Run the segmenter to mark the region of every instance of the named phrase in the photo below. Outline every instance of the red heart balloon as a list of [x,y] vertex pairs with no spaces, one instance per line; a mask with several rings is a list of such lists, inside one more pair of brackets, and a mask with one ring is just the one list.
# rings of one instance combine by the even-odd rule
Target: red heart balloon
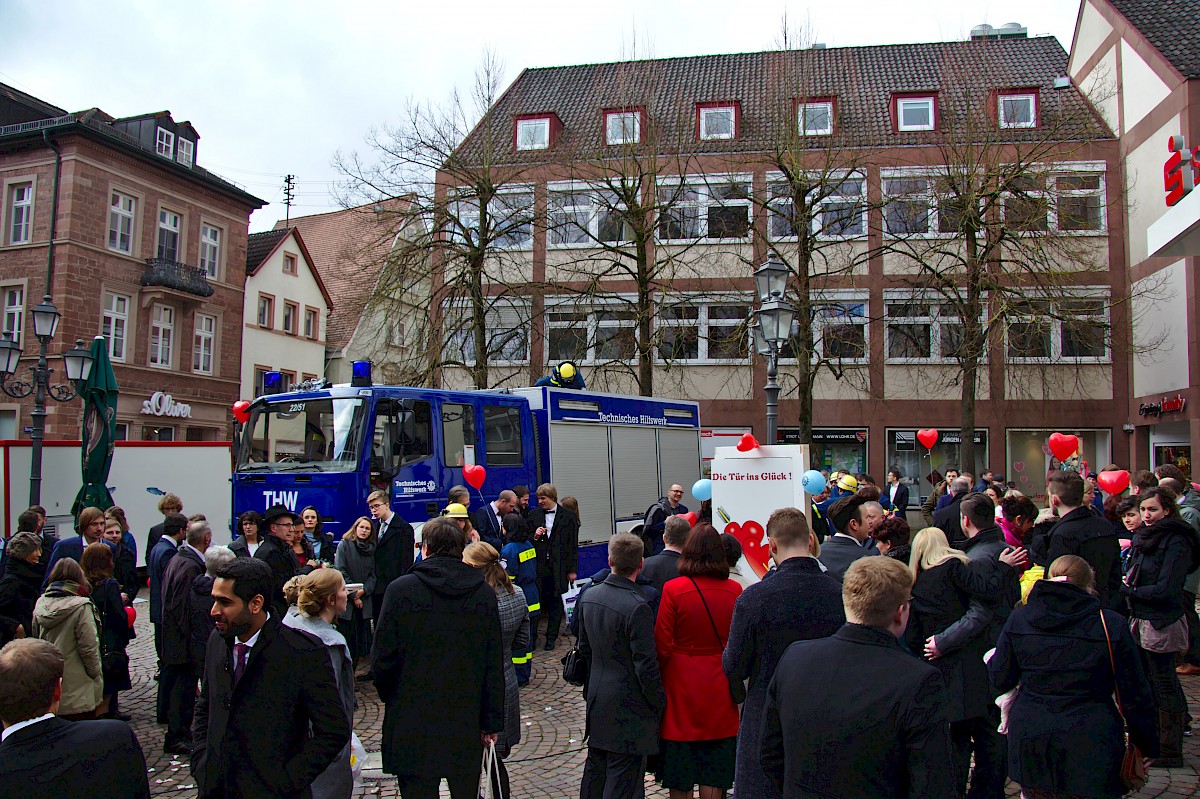
[[466,482],[477,490],[482,488],[486,477],[486,471],[484,467],[477,465],[469,464],[463,466],[463,475]]
[[695,511],[690,511],[682,515],[682,518],[686,519],[690,525],[694,527],[698,520],[698,516]]
[[137,613],[135,608],[131,606],[126,607],[126,611],[129,629],[133,629],[137,616]]
[[240,423],[244,424],[248,421],[250,413],[250,402],[243,400],[239,400],[232,404],[232,412],[235,419]]
[[1097,476],[1097,483],[1102,490],[1106,493],[1112,495],[1118,494],[1125,490],[1130,484],[1130,473],[1125,470],[1115,470],[1111,471],[1100,472]]
[[1077,436],[1073,435],[1067,435],[1055,432],[1049,436],[1048,443],[1051,453],[1060,462],[1065,461],[1073,455],[1079,450],[1079,440]]
[[933,446],[937,443],[939,436],[937,429],[922,429],[917,432],[917,439],[927,450],[931,450]]
[[770,552],[769,545],[764,542],[765,531],[758,522],[751,520],[741,524],[730,522],[726,525],[724,532],[734,536],[742,546],[743,555],[757,576],[761,579],[769,570]]
[[759,443],[751,433],[747,433],[742,435],[736,447],[738,451],[747,452],[760,446]]

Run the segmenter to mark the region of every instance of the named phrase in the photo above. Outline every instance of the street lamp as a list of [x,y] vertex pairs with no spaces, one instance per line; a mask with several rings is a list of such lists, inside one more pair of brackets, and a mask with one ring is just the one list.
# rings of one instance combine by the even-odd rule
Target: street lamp
[[76,346],[63,355],[65,373],[71,385],[52,385],[49,380],[53,370],[48,363],[47,350],[57,330],[60,314],[48,294],[32,311],[34,332],[39,342],[38,363],[30,368],[31,377],[30,381],[10,380],[19,367],[22,348],[9,336],[0,336],[0,390],[15,400],[34,395],[31,437],[32,444],[30,488],[30,506],[40,504],[40,493],[42,462],[42,443],[44,438],[47,397],[61,403],[68,402],[77,396],[83,382],[88,379],[94,359],[82,340],[76,340]]
[[753,321],[751,327],[756,352],[767,358],[766,408],[767,444],[777,444],[777,422],[780,387],[777,381],[778,360],[783,344],[789,340],[796,310],[783,299],[788,281],[788,269],[773,251],[765,263],[756,270],[754,275],[760,306],[753,312]]

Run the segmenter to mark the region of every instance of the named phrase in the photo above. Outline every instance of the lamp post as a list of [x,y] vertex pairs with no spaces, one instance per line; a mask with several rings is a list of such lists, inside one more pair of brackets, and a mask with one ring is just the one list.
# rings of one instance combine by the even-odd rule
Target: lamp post
[[790,337],[791,329],[795,316],[795,309],[783,299],[786,289],[788,277],[788,269],[775,253],[770,253],[766,262],[755,271],[754,276],[760,304],[758,309],[753,312],[753,322],[751,326],[756,352],[767,358],[766,408],[767,444],[777,444],[778,400],[780,389],[777,379],[779,357],[782,346]]
[[53,303],[49,294],[32,310],[35,334],[39,342],[38,364],[30,368],[31,378],[28,382],[10,380],[19,367],[22,350],[15,340],[7,336],[0,336],[0,390],[10,397],[18,399],[34,395],[31,438],[32,443],[30,489],[30,506],[40,504],[42,457],[47,397],[58,402],[68,402],[77,396],[83,382],[88,379],[94,359],[82,340],[76,340],[76,346],[63,355],[66,377],[73,385],[51,385],[50,380],[53,369],[48,365],[47,350],[54,337],[61,314]]

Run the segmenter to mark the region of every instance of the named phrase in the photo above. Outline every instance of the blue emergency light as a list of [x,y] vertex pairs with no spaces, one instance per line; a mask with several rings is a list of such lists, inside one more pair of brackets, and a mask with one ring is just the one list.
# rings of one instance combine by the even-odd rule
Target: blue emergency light
[[352,362],[352,372],[351,387],[368,387],[372,385],[372,380],[371,361],[367,360],[358,360]]
[[283,390],[283,376],[281,371],[266,371],[263,376],[263,391],[264,395],[271,395],[279,393]]

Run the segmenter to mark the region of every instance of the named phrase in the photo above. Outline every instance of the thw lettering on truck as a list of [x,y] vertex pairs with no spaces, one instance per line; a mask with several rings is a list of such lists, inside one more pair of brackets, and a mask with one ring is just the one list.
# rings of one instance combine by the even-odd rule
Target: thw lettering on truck
[[295,509],[299,491],[263,491],[264,499],[263,509],[268,509],[276,505],[282,505],[290,509]]

